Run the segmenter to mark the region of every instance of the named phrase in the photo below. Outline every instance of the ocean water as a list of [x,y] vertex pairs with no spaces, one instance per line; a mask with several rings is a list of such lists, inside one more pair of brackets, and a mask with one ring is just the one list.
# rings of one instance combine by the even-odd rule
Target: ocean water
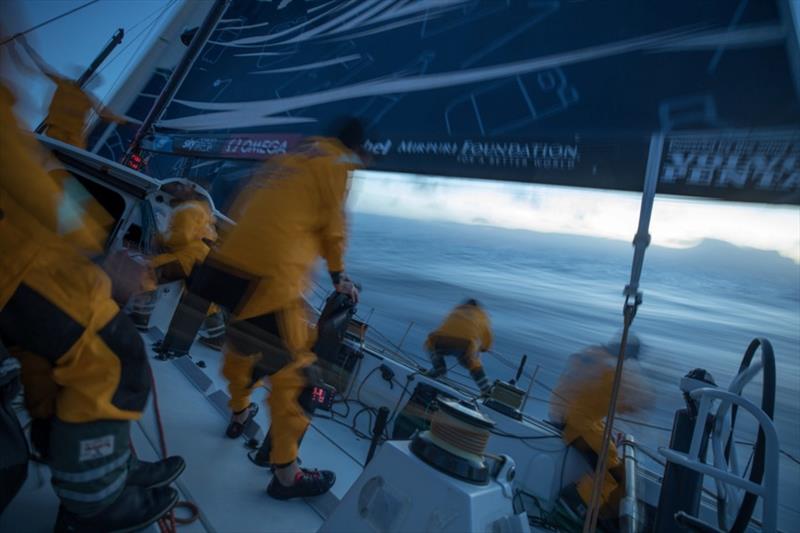
[[[346,270],[364,286],[358,315],[369,320],[373,333],[402,346],[403,351],[425,363],[422,342],[453,306],[468,297],[475,297],[489,310],[496,339],[495,354],[484,354],[483,361],[490,378],[511,379],[523,353],[528,355],[526,375],[519,384],[525,388],[535,367],[540,366],[529,407],[532,414],[542,414],[569,355],[590,344],[602,344],[622,329],[622,290],[629,278],[632,249],[628,243],[592,238],[528,232],[473,225],[400,219],[368,214],[353,214]],[[736,248],[723,242],[707,242],[685,250],[650,247],[641,280],[643,300],[633,327],[645,347],[639,363],[657,400],[651,408],[628,416],[617,428],[632,432],[640,443],[653,448],[667,445],[674,411],[684,405],[677,383],[693,367],[709,369],[719,386],[726,387],[736,374],[745,349],[753,338],[766,337],[774,346],[778,378],[775,422],[782,442],[780,512],[783,531],[792,531],[800,518],[800,467],[794,459],[800,457],[800,266],[771,252]],[[736,434],[737,441],[752,442],[755,438],[755,425],[741,417]],[[760,403],[762,384],[759,377],[745,389],[745,396]],[[463,383],[471,383],[461,369],[449,374]],[[740,447],[745,461],[750,449],[744,445]]]

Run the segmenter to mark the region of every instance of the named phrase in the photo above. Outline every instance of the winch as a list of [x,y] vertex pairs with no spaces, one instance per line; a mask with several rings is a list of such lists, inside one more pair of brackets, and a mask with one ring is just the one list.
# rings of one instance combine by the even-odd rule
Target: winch
[[515,475],[515,464],[509,456],[488,456],[485,451],[494,422],[469,406],[442,398],[432,420],[430,430],[419,433],[412,441],[389,441],[383,445],[320,529],[320,533],[412,531],[441,531],[445,532],[488,531],[519,533],[530,531],[526,512],[514,512],[512,483]]

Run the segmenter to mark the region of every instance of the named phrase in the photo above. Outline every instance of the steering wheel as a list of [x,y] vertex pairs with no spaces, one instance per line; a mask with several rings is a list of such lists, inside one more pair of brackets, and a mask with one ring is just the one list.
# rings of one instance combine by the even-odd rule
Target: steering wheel
[[[714,419],[711,439],[714,467],[726,471],[739,478],[747,477],[752,483],[761,484],[763,479],[766,449],[764,431],[759,427],[757,440],[753,446],[749,460],[743,465],[740,459],[734,437],[738,406],[728,402],[721,402]],[[750,344],[745,353],[737,375],[730,384],[728,391],[741,396],[743,388],[754,379],[754,377],[763,372],[761,408],[769,418],[773,419],[774,413],[776,386],[776,374],[773,348],[769,341],[763,338],[756,338]],[[716,479],[718,527],[724,531],[745,531],[752,516],[757,499],[757,495]],[[760,346],[760,358],[754,361],[754,357]]]

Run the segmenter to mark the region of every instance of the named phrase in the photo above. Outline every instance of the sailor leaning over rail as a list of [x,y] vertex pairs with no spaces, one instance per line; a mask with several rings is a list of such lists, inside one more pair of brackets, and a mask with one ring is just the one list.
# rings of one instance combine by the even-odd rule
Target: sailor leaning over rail
[[[130,315],[137,327],[144,330],[148,328],[150,319],[157,302],[157,293],[155,285],[187,279],[196,265],[202,263],[210,251],[210,247],[217,238],[214,214],[207,198],[196,191],[192,183],[182,180],[171,180],[164,183],[161,188],[173,197],[170,207],[169,221],[164,231],[159,233],[158,238],[162,252],[150,259],[149,264],[153,271],[153,283],[148,285],[147,291],[134,297],[131,303]],[[211,305],[207,311],[204,325],[207,337],[201,337],[204,343],[219,350],[224,342],[225,320],[223,311],[217,305]]]
[[309,422],[298,400],[301,393],[310,383],[310,371],[315,359],[310,349],[311,338],[303,295],[309,285],[312,268],[319,257],[325,258],[334,286],[357,299],[357,290],[344,274],[346,230],[344,207],[349,187],[349,173],[363,164],[359,153],[364,131],[358,119],[348,119],[336,125],[330,138],[311,138],[292,153],[268,161],[260,173],[243,187],[229,213],[237,224],[221,235],[220,243],[193,276],[192,289],[208,300],[224,304],[232,312],[224,352],[223,375],[229,380],[230,408],[233,413],[227,434],[234,437],[239,435],[254,411],[249,396],[263,377],[268,377],[272,387],[269,399],[272,445],[269,462],[277,467],[267,493],[279,499],[317,495],[326,492],[334,483],[334,473],[300,469],[297,463],[298,443]]
[[[604,421],[608,410],[614,378],[616,362],[619,352],[619,340],[614,340],[605,345],[588,347],[568,358],[567,365],[554,389],[550,404],[550,416],[552,422],[563,427],[563,440],[585,456],[592,469],[596,467],[598,456],[603,446]],[[653,401],[652,393],[636,362],[643,350],[639,338],[630,334],[625,352],[626,361],[617,408],[618,413],[633,413],[647,408]],[[618,456],[616,446],[611,441],[608,453],[607,468],[601,496],[601,520],[613,520],[618,516],[617,508],[624,491],[624,466]],[[563,492],[562,498],[573,509],[582,513],[591,500],[593,477],[591,472]]]
[[96,226],[87,215],[92,198],[88,193],[74,196],[46,171],[39,161],[41,152],[34,138],[20,129],[12,112],[13,94],[0,84],[0,244],[0,335],[2,342],[21,363],[25,404],[32,418],[31,440],[52,471],[51,482],[61,502],[56,530],[85,530],[110,531],[147,525],[165,514],[177,501],[177,492],[166,485],[178,476],[185,466],[182,459],[174,457],[158,463],[146,463],[133,460],[129,447],[129,421],[140,418],[150,391],[147,356],[137,331],[112,298],[112,282],[108,274],[89,259],[102,250]]
[[454,308],[439,327],[428,335],[424,347],[429,351],[433,368],[425,374],[433,379],[445,375],[447,371],[445,356],[455,356],[460,364],[469,371],[484,396],[492,389],[480,360],[478,353],[487,351],[491,348],[493,341],[490,321],[488,315],[481,305],[475,299],[469,299],[462,304]]

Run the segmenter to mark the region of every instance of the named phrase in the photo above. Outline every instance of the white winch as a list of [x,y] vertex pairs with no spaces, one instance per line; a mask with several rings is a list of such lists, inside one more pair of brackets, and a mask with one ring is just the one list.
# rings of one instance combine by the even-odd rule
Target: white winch
[[430,431],[421,432],[411,441],[391,441],[386,443],[371,461],[321,528],[318,533],[399,532],[439,531],[443,532],[486,531],[501,533],[521,533],[530,531],[526,513],[514,511],[512,482],[515,474],[515,464],[509,456],[487,457],[484,451],[494,422],[472,408],[450,400],[442,400],[432,420]]

